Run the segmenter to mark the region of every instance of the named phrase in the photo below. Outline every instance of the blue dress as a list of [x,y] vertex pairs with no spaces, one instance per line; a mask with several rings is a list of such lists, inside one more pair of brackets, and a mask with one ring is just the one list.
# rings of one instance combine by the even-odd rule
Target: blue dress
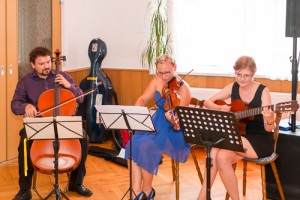
[[158,166],[161,160],[161,156],[163,152],[175,160],[179,162],[186,162],[189,155],[190,149],[190,144],[185,143],[183,133],[182,131],[173,131],[173,125],[166,119],[164,107],[165,99],[158,100],[161,98],[161,94],[158,92],[156,92],[154,99],[157,103],[158,109],[154,114],[152,118],[154,126],[155,126],[156,132],[136,132],[132,138],[130,142],[127,143],[126,148],[125,155],[125,159],[129,159],[130,153],[130,143],[132,140],[132,158],[135,163],[150,173],[156,175],[158,170]]

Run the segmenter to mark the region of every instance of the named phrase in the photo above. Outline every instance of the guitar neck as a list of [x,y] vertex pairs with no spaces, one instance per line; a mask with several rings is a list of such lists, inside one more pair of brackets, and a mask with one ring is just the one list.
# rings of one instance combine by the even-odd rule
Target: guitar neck
[[[261,114],[264,107],[257,107],[259,108],[253,108],[247,109],[243,111],[239,111],[234,113],[237,119],[240,119],[249,117]],[[270,105],[268,106],[264,106],[267,107],[272,110],[275,111],[275,105]]]

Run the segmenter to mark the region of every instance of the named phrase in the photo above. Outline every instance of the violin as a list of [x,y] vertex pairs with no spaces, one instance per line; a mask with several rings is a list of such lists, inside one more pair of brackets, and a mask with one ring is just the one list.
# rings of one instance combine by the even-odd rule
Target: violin
[[184,83],[183,81],[185,77],[186,77],[194,70],[192,69],[182,78],[179,81],[174,75],[171,80],[167,82],[163,88],[161,93],[162,95],[162,97],[155,102],[154,103],[151,107],[163,98],[167,99],[164,105],[164,109],[167,111],[171,110],[172,120],[172,124],[174,124],[174,130],[178,130],[180,129],[179,124],[176,124],[175,115],[173,110],[180,104],[180,96],[177,92],[179,89]]
[[176,124],[175,119],[176,119],[174,111],[176,107],[180,104],[180,97],[177,92],[184,82],[183,83],[182,79],[178,81],[176,77],[175,76],[163,87],[162,91],[162,95],[166,100],[164,105],[164,109],[167,111],[171,110],[172,122],[174,130],[179,130],[179,124]]
[[165,104],[164,105],[164,109],[167,110],[174,110],[180,103],[180,97],[177,92],[183,83],[182,81],[177,81],[177,78],[174,76],[164,87],[162,90],[162,95],[166,100]]

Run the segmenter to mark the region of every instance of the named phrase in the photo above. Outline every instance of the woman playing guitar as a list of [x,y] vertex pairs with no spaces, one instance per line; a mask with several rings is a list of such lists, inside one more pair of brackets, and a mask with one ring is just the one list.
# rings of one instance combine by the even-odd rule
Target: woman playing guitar
[[[220,149],[212,148],[211,155],[213,161],[211,171],[211,182],[212,184],[218,171],[230,197],[234,200],[239,199],[238,184],[232,165],[245,157],[252,158],[258,158],[268,156],[272,154],[274,149],[274,140],[272,134],[272,130],[276,127],[275,120],[275,112],[265,106],[271,105],[271,98],[269,90],[267,87],[255,81],[254,76],[256,72],[256,65],[254,59],[248,56],[242,56],[236,60],[234,67],[236,81],[230,84],[217,93],[206,100],[204,106],[211,109],[236,112],[247,108],[248,106],[252,108],[264,107],[259,115],[253,116],[252,119],[248,119],[248,121],[241,132],[243,132],[242,141],[245,152],[243,153]],[[206,199],[206,181],[204,181],[199,195],[198,200],[202,200]],[[231,104],[221,103],[227,99],[231,100]]]

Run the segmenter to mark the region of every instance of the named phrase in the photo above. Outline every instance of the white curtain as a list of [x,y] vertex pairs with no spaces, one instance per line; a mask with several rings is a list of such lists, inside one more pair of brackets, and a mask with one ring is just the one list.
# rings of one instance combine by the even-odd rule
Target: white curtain
[[233,65],[238,57],[242,55],[247,55],[252,56],[255,60],[258,68],[257,77],[264,77],[272,79],[291,80],[291,71],[292,65],[290,58],[293,52],[293,38],[285,36],[286,6],[286,1],[282,0],[172,0],[170,11],[171,26],[170,30],[172,35],[174,46],[174,55],[177,61],[179,72],[186,72],[193,68],[195,73],[210,75],[233,75]]

